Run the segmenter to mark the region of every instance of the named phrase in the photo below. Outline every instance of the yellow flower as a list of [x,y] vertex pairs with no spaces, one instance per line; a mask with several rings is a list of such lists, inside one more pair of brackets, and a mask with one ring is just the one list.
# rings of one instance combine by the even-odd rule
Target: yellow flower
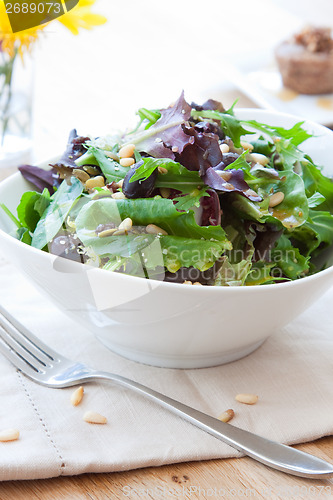
[[14,57],[17,49],[20,54],[22,58],[24,53],[25,52],[31,50],[31,45],[37,40],[40,32],[44,29],[46,25],[42,26],[35,27],[18,33],[12,33],[12,31],[6,11],[5,5],[3,1],[4,0],[0,0],[0,51],[8,53],[10,57]]
[[10,57],[14,57],[17,50],[23,58],[24,53],[30,50],[33,44],[38,38],[41,32],[52,22],[58,21],[71,31],[76,36],[79,32],[79,28],[91,29],[95,26],[103,24],[107,21],[105,17],[91,12],[91,8],[94,4],[96,0],[79,0],[79,3],[70,11],[53,21],[33,28],[13,33],[9,21],[4,2],[4,0],[0,0],[0,51],[6,52]]
[[92,29],[94,26],[103,24],[107,21],[105,17],[100,15],[91,13],[91,8],[95,2],[95,0],[80,0],[77,6],[64,15],[57,20],[67,28],[76,36],[79,32],[79,28]]

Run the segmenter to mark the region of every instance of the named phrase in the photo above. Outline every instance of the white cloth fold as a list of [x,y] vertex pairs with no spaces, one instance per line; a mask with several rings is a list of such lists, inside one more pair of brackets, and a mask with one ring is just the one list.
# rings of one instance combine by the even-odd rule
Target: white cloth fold
[[[0,264],[0,303],[46,343],[67,356],[86,363],[95,368],[114,372],[135,380],[215,417],[230,407],[236,412],[232,424],[277,441],[289,444],[309,441],[333,433],[333,352],[332,311],[333,288],[297,320],[268,339],[256,352],[241,360],[222,366],[207,369],[187,370],[165,369],[138,364],[118,356],[107,349],[88,331],[77,325],[31,286],[23,276],[11,265],[2,260]],[[56,390],[40,386],[23,376],[0,354],[0,431],[9,428],[17,428],[20,432],[19,440],[0,444],[0,480],[45,478],[89,472],[110,472],[194,460],[239,456],[238,452],[161,407],[130,391],[110,383],[86,383],[84,398],[79,406],[73,407],[69,401],[74,388]],[[83,415],[89,409],[107,416],[107,425],[94,425],[83,422]],[[235,394],[244,393],[257,393],[260,399],[256,405],[248,406],[235,401]]]

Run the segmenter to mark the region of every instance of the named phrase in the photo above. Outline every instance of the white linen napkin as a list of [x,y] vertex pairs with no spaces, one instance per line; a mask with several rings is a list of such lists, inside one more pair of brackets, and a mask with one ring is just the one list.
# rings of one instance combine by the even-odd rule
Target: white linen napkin
[[[0,264],[0,303],[45,342],[67,356],[86,363],[98,369],[112,371],[137,381],[215,417],[230,407],[236,412],[232,424],[277,441],[289,444],[305,442],[333,433],[333,349],[332,310],[333,288],[297,320],[268,339],[256,352],[236,362],[214,368],[185,370],[157,368],[133,362],[112,353],[97,340],[92,333],[77,325],[32,287],[14,267],[3,260]],[[0,444],[0,480],[33,479],[93,472],[112,472],[185,461],[241,456],[236,451],[203,431],[135,393],[110,383],[86,383],[84,398],[79,406],[73,407],[69,399],[74,389],[51,389],[40,386],[23,376],[0,353],[0,431],[9,428],[17,428],[20,432],[19,440]],[[89,410],[99,412],[108,418],[107,425],[94,425],[83,421],[83,414]],[[255,393],[260,397],[257,405],[249,406],[234,401],[237,393]]]

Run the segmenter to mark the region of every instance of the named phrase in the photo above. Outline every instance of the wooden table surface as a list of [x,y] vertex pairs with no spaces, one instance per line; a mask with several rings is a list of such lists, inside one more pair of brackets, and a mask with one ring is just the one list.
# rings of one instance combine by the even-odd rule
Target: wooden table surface
[[[43,480],[7,482],[0,484],[0,500],[53,500],[68,499],[72,500],[138,499],[161,499],[174,498],[185,499],[230,498],[298,499],[310,500],[308,499],[333,498],[333,478],[324,480],[298,478],[268,468],[249,458],[240,458],[185,463],[106,474],[87,474],[71,477],[65,477]],[[333,436],[296,447],[301,450],[315,455],[326,460],[333,462]]]
[[[320,480],[302,479],[272,470],[247,457],[239,459],[226,459],[184,463],[105,474],[87,474],[71,477],[64,477],[41,480],[4,482],[0,484],[0,500],[56,500],[60,499],[81,500],[98,500],[132,498],[146,498],[150,499],[179,498],[191,499],[204,498],[232,498],[307,499],[333,498],[333,479]],[[326,437],[311,443],[299,445],[296,447],[333,463],[333,437]],[[0,180],[11,173],[12,169],[0,169]]]

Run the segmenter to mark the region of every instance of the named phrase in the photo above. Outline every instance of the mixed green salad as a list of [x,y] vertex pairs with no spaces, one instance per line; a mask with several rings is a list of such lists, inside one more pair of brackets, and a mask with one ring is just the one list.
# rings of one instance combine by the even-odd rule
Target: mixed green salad
[[178,100],[166,109],[138,109],[139,121],[134,130],[121,134],[96,138],[78,136],[75,130],[71,132],[66,152],[48,171],[27,165],[20,167],[21,174],[37,188],[23,194],[15,215],[2,206],[17,226],[16,237],[25,243],[43,251],[108,270],[148,278],[180,283],[221,286],[270,284],[288,280],[296,280],[325,268],[329,248],[333,242],[333,183],[299,146],[311,136],[299,122],[289,129],[272,126],[252,120],[238,120],[234,113],[234,105],[226,110],[221,103],[210,99],[202,105],[186,103],[183,92]]

